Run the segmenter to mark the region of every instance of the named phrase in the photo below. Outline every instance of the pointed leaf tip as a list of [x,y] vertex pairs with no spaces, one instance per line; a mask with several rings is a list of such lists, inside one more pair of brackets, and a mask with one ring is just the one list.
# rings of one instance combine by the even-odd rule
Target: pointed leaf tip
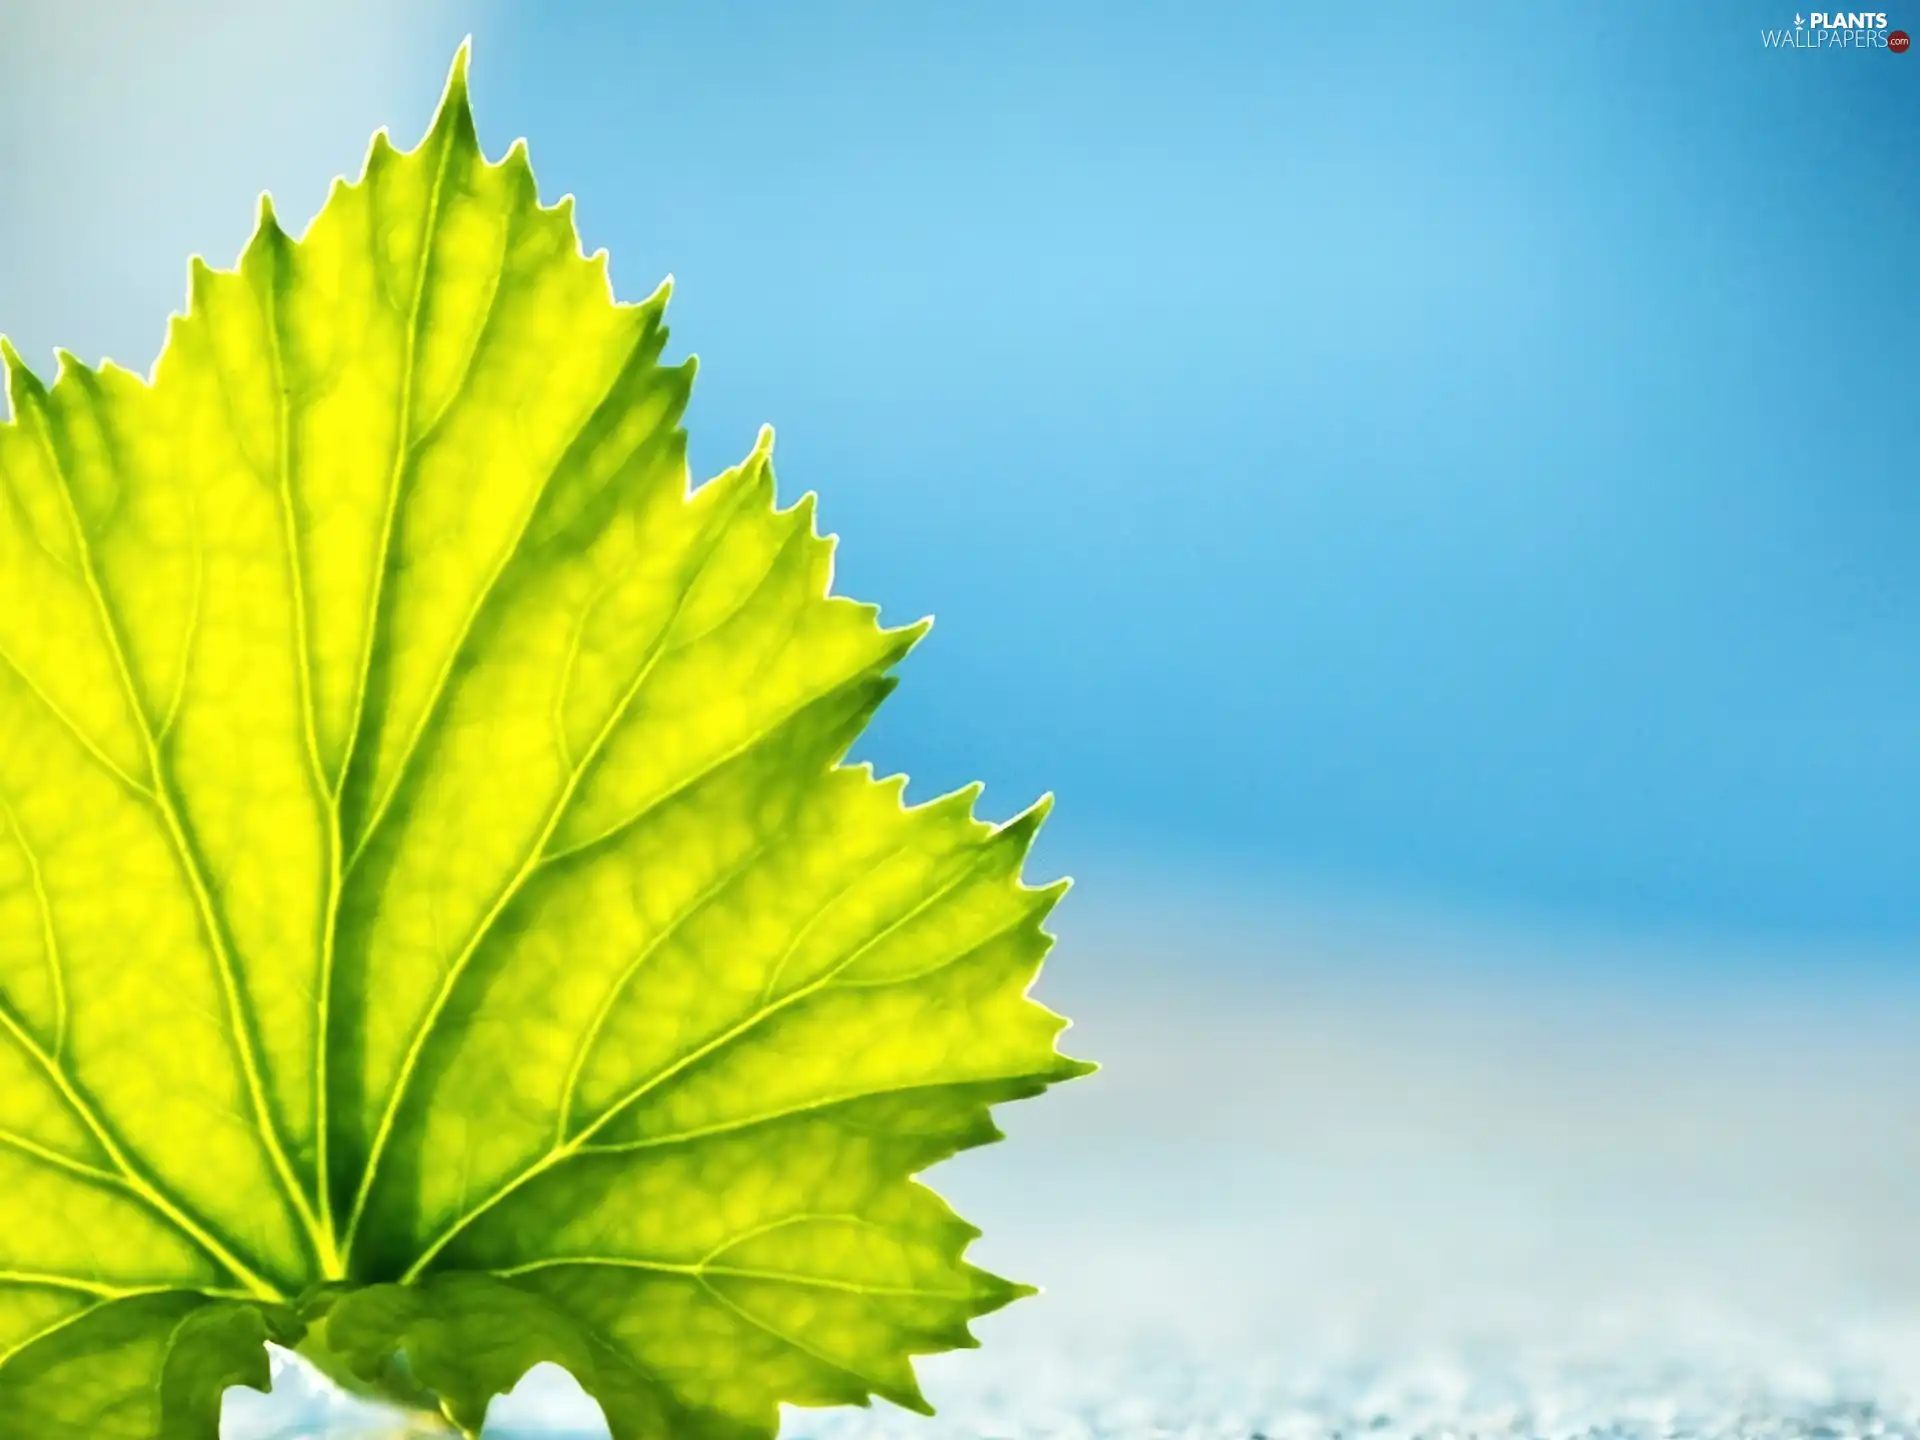
[[17,423],[23,418],[21,404],[16,392],[16,385],[26,368],[9,337],[0,334],[0,393],[6,396],[6,421]]
[[[883,627],[884,633],[898,637],[901,647],[898,658],[903,658],[921,643],[932,627],[932,617],[928,616],[907,624],[893,627]],[[879,610],[874,607],[876,618]]]
[[44,387],[38,376],[22,357],[9,338],[0,337],[0,370],[5,373],[0,376],[12,406],[13,419],[18,420],[24,418],[24,403],[30,397],[43,391]]
[[429,129],[429,136],[437,134],[447,127],[470,132],[474,129],[471,110],[469,83],[469,66],[471,51],[471,35],[457,49],[449,70],[442,94]]
[[1043,795],[1024,810],[995,828],[996,835],[1011,842],[1024,850],[1030,847],[1049,814],[1053,803],[1053,797],[1050,792]]
[[453,104],[465,105],[469,97],[469,73],[472,45],[472,38],[469,34],[459,45],[451,62],[440,105],[443,111]]

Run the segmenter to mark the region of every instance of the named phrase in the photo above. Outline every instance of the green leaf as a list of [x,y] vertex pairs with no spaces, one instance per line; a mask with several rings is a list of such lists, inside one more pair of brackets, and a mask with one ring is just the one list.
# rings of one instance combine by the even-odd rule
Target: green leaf
[[531,1364],[560,1362],[604,1405],[616,1436],[768,1436],[782,1404],[924,1403],[909,1357],[972,1344],[967,1322],[1024,1292],[961,1258],[975,1232],[911,1176],[961,1149],[997,1138],[988,1109],[1089,1069],[1054,1049],[1062,1021],[1026,997],[1049,942],[1041,923],[1065,886],[1027,887],[1020,872],[1046,803],[999,827],[972,818],[978,788],[907,807],[903,783],[841,762],[926,625],[883,629],[872,608],[830,596],[832,541],[815,533],[812,496],[777,509],[766,432],[742,466],[690,488],[680,423],[693,367],[663,364],[665,288],[638,305],[613,301],[604,254],[582,257],[568,202],[543,208],[522,147],[485,162],[467,104],[464,49],[429,135],[409,153],[376,136],[360,180],[338,183],[303,239],[289,238],[268,206],[234,273],[200,265],[150,381],[64,356],[49,388],[4,347],[12,420],[0,428],[0,1438],[210,1440],[228,1384],[264,1385],[270,1336],[359,1387],[438,1407],[468,1432]]

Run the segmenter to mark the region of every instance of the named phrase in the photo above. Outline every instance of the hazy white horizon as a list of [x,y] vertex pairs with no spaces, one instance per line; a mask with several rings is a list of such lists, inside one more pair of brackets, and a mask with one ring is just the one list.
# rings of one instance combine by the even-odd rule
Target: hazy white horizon
[[[1065,1435],[1068,1416],[1157,1365],[1219,1389],[1207,1406],[1269,1406],[1288,1375],[1427,1374],[1476,1395],[1472,1355],[1550,1366],[1562,1387],[1575,1356],[1609,1374],[1657,1391],[1662,1364],[1706,1373],[1718,1388],[1796,1383],[1822,1396],[1850,1375],[1877,1397],[1920,1392],[1920,1252],[1910,1242],[1920,1198],[1920,1069],[1908,993],[1822,983],[1804,964],[1772,984],[1723,963],[1686,976],[1669,949],[1598,940],[1566,970],[1524,936],[1408,917],[1248,915],[1210,928],[1207,906],[1092,905],[1083,894],[1068,899],[1039,996],[1075,1019],[1064,1046],[1106,1067],[1088,1079],[999,1112],[1008,1141],[956,1158],[925,1178],[985,1232],[971,1258],[1044,1291],[977,1325],[985,1348],[920,1362],[939,1420],[929,1424],[883,1405],[863,1415],[795,1414],[788,1435],[946,1437],[983,1433]],[[594,1426],[595,1413],[564,1376],[537,1374],[495,1414],[510,1433]],[[287,1412],[234,1391],[227,1440],[275,1435]]]

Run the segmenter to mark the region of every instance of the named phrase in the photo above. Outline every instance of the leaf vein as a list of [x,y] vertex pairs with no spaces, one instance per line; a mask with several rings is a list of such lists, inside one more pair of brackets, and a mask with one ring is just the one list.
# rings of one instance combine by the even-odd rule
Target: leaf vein
[[792,812],[750,849],[742,859],[726,869],[687,906],[657,931],[631,958],[607,992],[575,1050],[564,1085],[559,1110],[558,1142],[564,1143],[570,1123],[577,1087],[589,1058],[608,1020],[637,973],[658,950],[700,915],[749,872],[765,856],[770,848],[792,832],[804,808],[804,799],[795,801]]
[[[276,486],[282,516],[303,744],[314,800],[323,815],[326,846],[325,904],[316,967],[323,969],[339,884],[341,840],[319,738],[307,590],[294,492],[293,402],[285,367],[283,271],[271,255],[265,309],[278,416]],[[315,1000],[316,1085],[313,1099],[316,1154],[312,1233],[323,1273],[333,1278],[342,1273],[332,1224],[330,1190],[326,1173],[324,1078],[326,1035],[324,1000]],[[267,241],[291,245],[275,226]],[[324,984],[316,976],[316,993]]]
[[46,964],[55,1004],[53,1053],[57,1058],[64,1052],[68,1030],[68,1001],[64,959],[54,927],[51,903],[38,853],[28,839],[9,800],[0,792],[0,819],[4,819],[27,863],[30,881],[42,921],[42,938]]
[[0,1144],[12,1149],[52,1168],[56,1168],[94,1184],[125,1191],[133,1189],[124,1178],[64,1154],[11,1130],[0,1129]]
[[403,1278],[408,1281],[418,1277],[441,1251],[469,1225],[531,1181],[581,1152],[596,1134],[627,1108],[690,1066],[733,1043],[766,1020],[814,994],[892,934],[964,885],[984,865],[984,857],[977,857],[955,877],[910,908],[812,982],[771,1003],[763,1005],[728,1030],[677,1058],[624,1094],[564,1145],[553,1147],[462,1213],[423,1249]]
[[34,395],[35,429],[59,484],[73,530],[84,582],[99,616],[103,636],[118,673],[131,716],[146,741],[148,765],[155,781],[152,793],[193,894],[228,1004],[230,1033],[254,1110],[259,1134],[282,1192],[306,1230],[309,1240],[319,1247],[318,1228],[304,1193],[295,1180],[265,1094],[251,1029],[253,1018],[238,979],[229,941],[206,881],[206,864],[184,827],[168,783],[163,760],[143,708],[120,633],[120,623],[100,583],[92,557],[90,538],[81,519],[66,464],[53,440],[42,396]]
[[4,648],[0,648],[0,659],[49,713],[113,778],[136,796],[150,802],[155,800],[154,792],[146,785],[136,780],[107,755],[103,748],[62,708]]
[[882,1285],[788,1271],[720,1265],[705,1262],[685,1263],[657,1261],[643,1258],[590,1254],[553,1256],[494,1273],[504,1278],[515,1278],[548,1269],[571,1268],[602,1268],[635,1270],[689,1278],[711,1275],[726,1278],[765,1281],[882,1298],[919,1298],[967,1301],[975,1298],[973,1292],[926,1287]]
[[1048,1071],[1026,1071],[1010,1074],[973,1077],[946,1081],[893,1084],[836,1093],[783,1108],[765,1111],[695,1129],[625,1141],[582,1145],[580,1155],[617,1155],[697,1143],[761,1126],[828,1112],[863,1101],[918,1092],[1043,1081],[1048,1077]]
[[709,522],[709,540],[646,660],[568,779],[516,873],[503,888],[452,962],[425,1016],[415,1033],[382,1113],[348,1223],[346,1250],[350,1255],[394,1123],[421,1054],[469,960],[530,877],[540,869],[546,844],[570,805],[580,780],[650,677],[673,622],[716,548],[738,505],[751,488],[741,484],[731,503]]
[[[394,452],[363,617],[363,638],[354,684],[353,700],[329,810],[329,850],[332,861],[316,990],[316,1058],[315,1081],[317,1181],[328,1251],[339,1269],[351,1244],[341,1242],[333,1211],[334,1186],[331,1171],[330,1063],[333,978],[345,872],[341,803],[366,721],[366,705],[383,612],[401,487],[411,459],[415,371],[425,297],[431,275],[433,246],[457,126],[449,126],[439,154],[422,222],[413,291],[408,303],[400,388],[396,404]],[[370,250],[376,244],[375,197],[371,186],[367,206]],[[375,279],[385,294],[384,277],[376,264]]]
[[517,527],[475,597],[441,663],[419,713],[407,737],[388,783],[375,798],[345,868],[351,872],[363,857],[392,806],[414,764],[420,746],[437,715],[449,682],[479,619],[523,547],[541,503],[552,484],[573,457],[574,447],[610,404],[629,363],[644,341],[645,331],[640,332],[604,394],[582,420],[543,480],[533,490]]
[[892,1384],[831,1358],[806,1342],[788,1334],[740,1305],[715,1286],[703,1272],[697,1278],[701,1287],[721,1304],[772,1338],[811,1358],[821,1365],[855,1380],[868,1390],[891,1399],[900,1394]]
[[33,1346],[74,1325],[94,1314],[112,1301],[104,1299],[63,1317],[24,1338],[5,1350],[0,1350],[0,1372],[4,1370],[10,1362]]
[[281,1293],[249,1266],[208,1226],[195,1218],[140,1169],[90,1103],[84,1091],[63,1066],[38,1045],[11,1007],[0,1001],[0,1029],[47,1075],[73,1113],[79,1118],[126,1179],[128,1190],[256,1295],[266,1299],[281,1300]]

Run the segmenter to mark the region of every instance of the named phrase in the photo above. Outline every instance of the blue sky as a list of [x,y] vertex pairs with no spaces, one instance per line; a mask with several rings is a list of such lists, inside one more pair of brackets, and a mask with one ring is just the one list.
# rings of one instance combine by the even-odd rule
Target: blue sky
[[1775,2],[1670,6],[713,5],[317,7],[263,19],[220,4],[99,34],[5,0],[0,106],[0,326],[38,355],[57,341],[145,366],[194,248],[230,261],[264,186],[301,217],[383,121],[409,144],[423,126],[454,44],[471,30],[480,132],[494,154],[524,133],[548,197],[575,191],[588,247],[606,246],[625,297],[675,274],[675,340],[704,363],[690,421],[697,466],[717,470],[772,421],[785,491],[819,490],[824,524],[842,534],[841,587],[901,619],[940,618],[862,751],[927,794],[982,776],[1001,814],[1048,788],[1061,798],[1044,862],[1114,892],[1139,874],[1223,874],[1251,897],[1324,893],[1568,926],[1896,948],[1920,934],[1920,502],[1912,409],[1920,394],[1920,56],[1763,49],[1760,30],[1792,22]]

